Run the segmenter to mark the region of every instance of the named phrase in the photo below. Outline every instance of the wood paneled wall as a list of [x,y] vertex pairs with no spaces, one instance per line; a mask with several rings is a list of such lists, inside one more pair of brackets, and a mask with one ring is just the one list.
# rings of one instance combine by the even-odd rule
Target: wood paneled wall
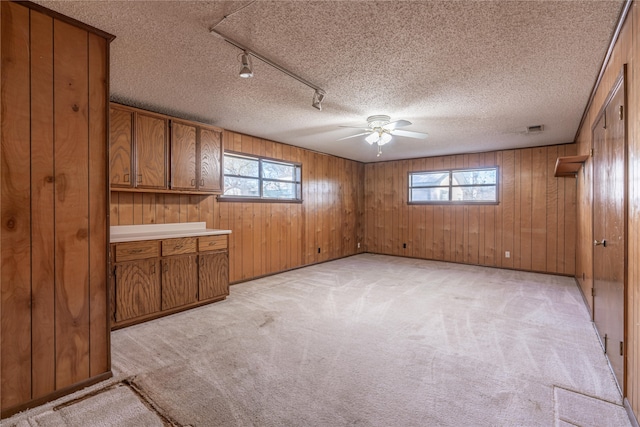
[[[369,252],[533,271],[573,275],[575,271],[575,249],[576,217],[575,200],[576,182],[575,178],[557,178],[553,177],[555,162],[558,156],[573,155],[576,149],[574,144],[556,146],[386,162],[365,165],[365,249]],[[499,166],[499,205],[408,205],[408,172],[439,169]],[[505,251],[510,251],[510,258],[505,258]]]
[[242,281],[302,266],[347,256],[363,251],[363,245],[359,250],[356,245],[363,242],[363,229],[362,224],[364,199],[363,192],[364,164],[287,145],[227,131],[224,136],[224,146],[226,150],[302,163],[303,203],[292,203],[218,202],[214,196],[111,192],[111,225],[121,225],[205,221],[208,227],[233,230],[229,240],[230,262],[230,283]]
[[[588,154],[592,146],[592,127],[607,97],[622,69],[623,65],[627,63],[627,113],[628,173],[627,177],[628,199],[627,247],[628,253],[628,263],[626,295],[626,386],[626,396],[636,416],[640,415],[640,261],[640,192],[640,6],[634,1],[615,45],[604,74],[577,138],[578,154]],[[593,162],[589,158],[578,175],[578,223],[576,276],[591,307],[593,303],[590,292],[593,285],[593,237],[592,226],[593,198]]]

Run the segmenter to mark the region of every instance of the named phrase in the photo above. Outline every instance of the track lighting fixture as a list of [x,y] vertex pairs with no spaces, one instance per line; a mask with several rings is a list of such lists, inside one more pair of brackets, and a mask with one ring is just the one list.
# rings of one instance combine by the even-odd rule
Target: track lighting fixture
[[268,59],[236,41],[215,30],[215,26],[210,28],[210,32],[219,36],[228,43],[243,51],[242,58],[241,57],[242,66],[239,75],[244,78],[249,78],[253,76],[251,61],[251,56],[252,56],[295,79],[307,86],[315,90],[312,103],[313,107],[321,111],[322,109],[321,103],[325,97],[326,93],[324,90],[294,73]]
[[320,111],[322,110],[322,106],[321,104],[325,96],[324,92],[317,89],[316,89],[313,96],[312,106]]
[[242,66],[239,75],[239,76],[243,78],[249,78],[253,77],[253,75],[250,56],[246,49],[242,55],[241,60]]

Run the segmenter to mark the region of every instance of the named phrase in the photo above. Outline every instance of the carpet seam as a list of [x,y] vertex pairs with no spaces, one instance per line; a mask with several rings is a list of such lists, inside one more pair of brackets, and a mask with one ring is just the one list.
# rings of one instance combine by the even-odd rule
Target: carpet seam
[[183,425],[179,423],[171,417],[165,414],[161,409],[144,391],[139,385],[134,382],[136,376],[124,379],[122,383],[130,389],[134,393],[137,395],[145,406],[156,414],[161,420],[165,426],[172,427],[188,427]]
[[[606,403],[612,404],[616,406],[624,408],[624,406],[616,402],[614,402],[604,399],[603,398],[591,395],[581,392],[573,390],[567,388],[562,386],[554,385],[554,389],[561,389],[565,391],[583,396],[587,397]],[[555,396],[555,390],[554,392],[554,398]]]

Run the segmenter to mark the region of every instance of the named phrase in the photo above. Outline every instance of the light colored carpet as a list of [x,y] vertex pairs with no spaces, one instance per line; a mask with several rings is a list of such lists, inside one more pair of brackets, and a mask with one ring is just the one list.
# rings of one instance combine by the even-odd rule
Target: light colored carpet
[[[129,378],[162,415],[182,426],[496,426],[609,425],[603,406],[565,396],[571,391],[596,398],[622,411],[620,396],[578,290],[572,278],[368,254],[364,254],[233,286],[228,300],[112,333],[112,361],[116,379]],[[621,426],[630,425],[628,419],[618,417]],[[22,419],[34,419],[27,412]],[[112,406],[105,411],[118,411]]]

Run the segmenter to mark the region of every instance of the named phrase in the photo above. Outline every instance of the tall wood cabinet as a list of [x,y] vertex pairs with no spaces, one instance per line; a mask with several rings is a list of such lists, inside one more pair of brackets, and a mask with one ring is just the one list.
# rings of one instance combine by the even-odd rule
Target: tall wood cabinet
[[109,46],[112,36],[32,4],[1,1],[0,6],[1,32],[0,149],[0,404],[3,417],[111,376],[107,287],[108,216],[108,70]]

